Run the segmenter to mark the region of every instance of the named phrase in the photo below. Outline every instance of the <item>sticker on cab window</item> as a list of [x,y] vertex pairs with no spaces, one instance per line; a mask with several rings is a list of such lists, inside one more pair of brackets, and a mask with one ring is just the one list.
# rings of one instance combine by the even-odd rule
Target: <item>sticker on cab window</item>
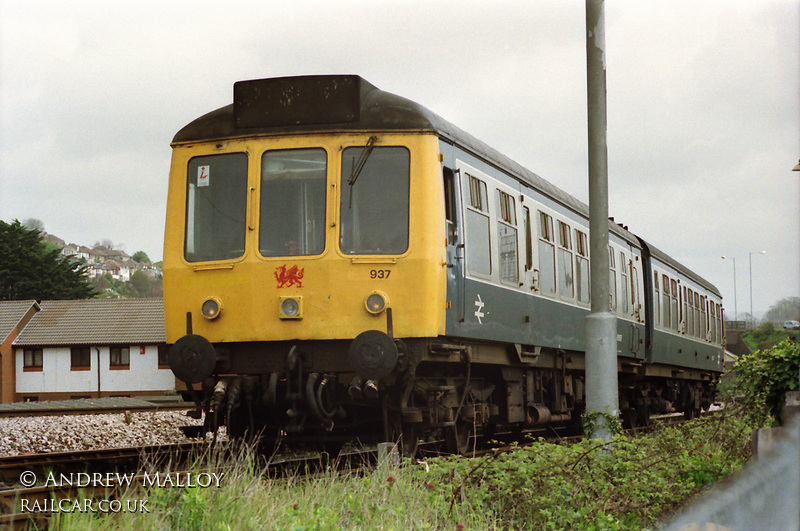
[[210,166],[207,165],[198,167],[197,182],[197,187],[202,187],[209,186],[210,182]]

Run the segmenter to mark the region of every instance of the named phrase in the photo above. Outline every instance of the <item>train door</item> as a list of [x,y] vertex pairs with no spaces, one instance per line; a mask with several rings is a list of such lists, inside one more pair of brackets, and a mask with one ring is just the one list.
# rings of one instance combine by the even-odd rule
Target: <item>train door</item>
[[623,295],[627,299],[623,307],[626,318],[630,319],[631,334],[630,351],[633,356],[639,358],[644,356],[644,320],[642,283],[640,279],[641,267],[641,257],[634,246],[630,246],[630,258],[626,258],[620,267],[624,269],[622,280],[626,285],[623,289]]
[[534,268],[534,254],[533,239],[535,234],[535,229],[532,225],[533,220],[531,216],[531,209],[527,206],[523,206],[523,227],[524,233],[523,237],[524,245],[524,267],[523,276],[521,280],[523,286],[533,291],[538,290],[537,282],[538,272],[538,268]]
[[[463,323],[464,319],[464,291],[465,287],[464,276],[464,251],[463,236],[459,228],[459,221],[460,187],[458,181],[459,170],[454,171],[450,168],[444,166],[443,171],[446,220],[447,256],[447,280],[448,314],[455,316],[457,323]],[[456,323],[450,323],[451,326],[457,326]]]

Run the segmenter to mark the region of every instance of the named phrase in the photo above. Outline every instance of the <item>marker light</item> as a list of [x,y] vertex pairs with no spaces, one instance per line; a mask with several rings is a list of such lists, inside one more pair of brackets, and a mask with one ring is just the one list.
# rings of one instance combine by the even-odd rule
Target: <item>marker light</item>
[[214,298],[210,298],[203,303],[201,308],[201,312],[204,317],[209,320],[213,320],[217,318],[221,312],[222,307],[220,302]]
[[382,293],[378,292],[372,292],[367,298],[365,302],[366,307],[367,311],[374,315],[378,315],[386,308],[387,304],[387,300],[386,296]]
[[280,299],[280,307],[279,311],[281,319],[302,319],[303,315],[302,306],[302,297],[298,296],[282,296]]

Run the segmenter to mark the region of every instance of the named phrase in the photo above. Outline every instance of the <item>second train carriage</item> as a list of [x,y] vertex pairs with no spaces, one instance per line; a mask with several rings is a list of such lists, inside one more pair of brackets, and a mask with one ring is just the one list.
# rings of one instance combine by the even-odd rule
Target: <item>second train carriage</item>
[[[584,319],[589,310],[588,207],[416,103],[382,91],[356,76],[311,76],[238,82],[234,87],[234,103],[195,120],[176,134],[173,144],[164,257],[165,310],[171,366],[189,388],[200,383],[209,427],[225,422],[235,435],[262,430],[297,434],[336,431],[359,433],[379,425],[385,439],[404,433],[407,452],[412,450],[418,434],[444,435],[458,450],[473,429],[576,423],[583,408]],[[620,226],[611,223],[608,255],[611,278],[610,309],[616,314],[621,410],[627,423],[645,422],[651,412],[678,409],[691,416],[713,399],[713,383],[722,366],[722,298],[713,286]]]

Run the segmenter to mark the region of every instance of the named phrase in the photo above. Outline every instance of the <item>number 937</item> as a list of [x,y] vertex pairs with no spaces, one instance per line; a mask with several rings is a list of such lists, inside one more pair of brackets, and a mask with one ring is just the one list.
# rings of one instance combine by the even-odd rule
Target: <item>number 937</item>
[[371,279],[388,279],[391,273],[391,270],[375,269],[371,269],[369,275]]

